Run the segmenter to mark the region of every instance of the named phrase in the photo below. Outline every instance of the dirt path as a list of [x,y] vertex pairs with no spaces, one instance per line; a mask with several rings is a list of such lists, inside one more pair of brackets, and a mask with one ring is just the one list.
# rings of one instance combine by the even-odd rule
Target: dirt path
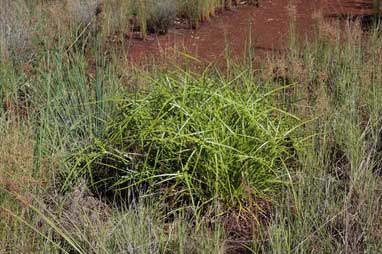
[[262,0],[259,8],[247,6],[238,7],[230,11],[226,11],[207,22],[203,23],[198,30],[180,29],[171,29],[167,35],[161,36],[149,35],[147,41],[130,40],[128,44],[128,57],[132,63],[138,63],[151,58],[162,59],[168,57],[173,57],[175,52],[184,52],[204,61],[211,62],[224,56],[226,47],[228,44],[232,56],[241,56],[248,44],[249,34],[251,34],[252,40],[255,44],[255,49],[259,51],[278,50],[285,46],[288,41],[288,34],[290,21],[290,17],[295,17],[297,31],[302,36],[311,36],[314,28],[314,13],[321,9],[324,17],[329,17],[333,18],[370,13],[372,6],[372,0],[294,0],[295,9],[289,7],[290,0]]

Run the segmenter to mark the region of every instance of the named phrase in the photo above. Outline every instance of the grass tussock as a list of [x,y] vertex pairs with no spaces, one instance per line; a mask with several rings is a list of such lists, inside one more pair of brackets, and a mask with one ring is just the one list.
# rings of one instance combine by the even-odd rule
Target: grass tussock
[[192,206],[206,205],[218,200],[228,207],[235,209],[254,197],[268,199],[281,183],[280,175],[284,175],[288,170],[287,161],[295,156],[295,132],[298,128],[296,118],[271,103],[272,92],[264,94],[245,78],[247,74],[243,73],[231,80],[226,80],[221,77],[209,77],[204,75],[197,77],[183,72],[181,76],[165,75],[157,79],[147,92],[127,94],[125,99],[119,102],[119,109],[109,119],[105,136],[74,158],[74,169],[69,173],[71,177],[86,176],[95,187],[99,185],[111,191],[148,186],[150,193],[167,192],[178,203],[188,202]]

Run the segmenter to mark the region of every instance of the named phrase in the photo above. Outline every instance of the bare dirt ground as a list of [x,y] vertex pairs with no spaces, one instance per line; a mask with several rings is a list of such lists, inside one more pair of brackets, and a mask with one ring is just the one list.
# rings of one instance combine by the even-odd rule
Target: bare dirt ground
[[295,20],[296,30],[300,37],[310,38],[314,32],[315,17],[320,13],[323,18],[345,20],[351,17],[361,17],[372,13],[372,0],[261,0],[260,7],[246,6],[241,6],[223,12],[205,22],[196,30],[181,28],[171,28],[168,34],[160,36],[154,35],[149,35],[147,40],[129,39],[127,45],[128,59],[133,63],[141,63],[149,59],[161,60],[179,54],[185,53],[206,62],[212,62],[224,58],[226,46],[229,47],[231,56],[240,57],[248,46],[250,36],[255,49],[259,52],[274,50],[280,50],[287,45],[291,17]]

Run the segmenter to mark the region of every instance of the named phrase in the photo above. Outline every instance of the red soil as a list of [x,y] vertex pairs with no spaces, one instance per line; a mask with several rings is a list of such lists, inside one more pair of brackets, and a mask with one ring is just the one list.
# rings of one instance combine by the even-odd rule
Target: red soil
[[299,35],[308,37],[313,34],[315,21],[314,17],[320,10],[323,17],[332,18],[342,18],[354,15],[361,15],[367,13],[371,13],[372,5],[372,0],[261,0],[259,8],[248,6],[241,6],[229,11],[225,11],[215,17],[212,17],[208,22],[204,22],[198,30],[172,28],[167,35],[158,36],[154,35],[149,35],[146,41],[141,41],[137,39],[130,39],[128,45],[128,59],[133,63],[138,63],[152,58],[161,60],[166,57],[172,57],[178,53],[183,52],[204,61],[210,62],[220,59],[224,56],[226,46],[229,46],[231,56],[241,56],[248,45],[250,34],[256,50],[260,51],[277,50],[281,49],[287,45],[290,20],[291,16],[295,19],[296,29]]

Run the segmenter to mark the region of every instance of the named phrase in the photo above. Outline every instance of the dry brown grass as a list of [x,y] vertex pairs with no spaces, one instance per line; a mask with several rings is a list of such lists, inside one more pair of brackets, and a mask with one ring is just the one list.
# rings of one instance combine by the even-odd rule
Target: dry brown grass
[[12,191],[18,192],[26,188],[31,184],[36,184],[32,177],[33,167],[33,140],[31,136],[30,130],[26,129],[14,122],[8,122],[4,127],[0,135],[1,142],[0,145],[0,184]]
[[20,205],[27,207],[32,203],[33,197],[33,191],[42,188],[47,187],[50,177],[50,170],[56,166],[59,161],[55,155],[48,160],[44,158],[39,166],[36,165],[36,159],[34,155],[35,143],[31,129],[14,120],[10,121],[2,122],[0,138],[2,141],[0,144],[0,191],[14,194]]

